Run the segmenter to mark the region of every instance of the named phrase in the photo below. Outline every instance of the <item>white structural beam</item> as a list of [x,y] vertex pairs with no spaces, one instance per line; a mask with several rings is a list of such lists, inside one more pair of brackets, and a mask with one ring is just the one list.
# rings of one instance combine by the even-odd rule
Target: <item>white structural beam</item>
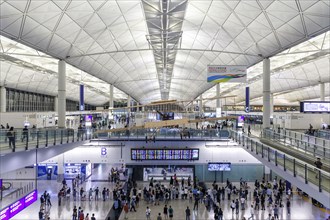
[[263,128],[269,128],[270,126],[270,62],[269,58],[265,58],[263,61]]
[[66,65],[65,61],[61,60],[58,63],[58,108],[58,127],[61,128],[65,128],[66,120],[65,122],[66,110]]
[[3,85],[0,89],[0,112],[6,112],[6,100],[7,102],[6,97],[6,89]]
[[324,83],[320,83],[320,101],[325,101],[325,84]]

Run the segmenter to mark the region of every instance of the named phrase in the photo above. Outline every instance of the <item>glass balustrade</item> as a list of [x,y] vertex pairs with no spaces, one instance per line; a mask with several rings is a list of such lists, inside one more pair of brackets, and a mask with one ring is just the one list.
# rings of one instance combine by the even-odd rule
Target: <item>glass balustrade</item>
[[311,183],[317,186],[320,192],[325,191],[330,193],[330,173],[323,170],[317,168],[288,154],[284,153],[269,146],[265,144],[259,142],[259,140],[251,138],[244,134],[231,130],[231,136],[235,141],[239,143],[250,152],[264,159],[273,164],[281,169],[286,172],[290,172],[293,176],[298,178],[302,178],[305,182],[307,184]]
[[281,130],[281,132],[274,132],[274,130],[268,129],[264,129],[262,137],[283,145],[291,149],[298,150],[304,153],[314,157],[319,157],[325,160],[330,160],[330,142],[327,140],[318,138],[301,133],[292,131],[285,130]]
[[9,131],[4,129],[0,131],[0,147],[1,151],[7,150],[13,152],[27,150],[52,146],[80,141],[83,141],[91,139],[93,135],[93,131],[84,129],[41,129],[29,129],[28,131],[18,130]]

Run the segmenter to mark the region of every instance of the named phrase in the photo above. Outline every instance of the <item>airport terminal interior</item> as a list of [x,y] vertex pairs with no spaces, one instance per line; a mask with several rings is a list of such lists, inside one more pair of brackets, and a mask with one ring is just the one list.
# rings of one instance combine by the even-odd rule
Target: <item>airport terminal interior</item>
[[330,0],[89,0],[0,0],[0,220],[233,220],[330,220]]

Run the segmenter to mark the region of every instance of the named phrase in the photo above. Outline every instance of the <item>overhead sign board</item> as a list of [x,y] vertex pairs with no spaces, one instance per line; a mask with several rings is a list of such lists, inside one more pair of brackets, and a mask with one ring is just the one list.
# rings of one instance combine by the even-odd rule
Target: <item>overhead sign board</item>
[[220,65],[208,65],[207,68],[207,82],[218,83],[226,83],[224,82],[233,83],[242,83],[246,82],[247,72],[247,67],[245,66],[240,66]]
[[322,101],[318,102],[319,101],[315,101],[311,102],[301,102],[300,105],[300,110],[301,112],[316,113],[330,113],[330,102],[326,102]]

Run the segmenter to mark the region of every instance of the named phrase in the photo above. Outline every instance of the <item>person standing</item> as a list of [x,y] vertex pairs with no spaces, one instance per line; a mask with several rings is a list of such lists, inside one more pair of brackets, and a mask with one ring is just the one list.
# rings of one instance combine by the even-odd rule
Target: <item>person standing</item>
[[146,212],[146,218],[147,220],[151,220],[151,210],[147,205]]
[[84,214],[82,209],[79,215],[79,220],[84,220]]
[[48,206],[52,206],[52,204],[50,198],[50,194],[48,193],[47,192],[46,196],[45,200],[46,198],[46,203]]
[[290,199],[287,199],[286,208],[287,206],[287,214],[290,215],[291,213],[291,209],[290,211],[291,207]]
[[72,220],[77,220],[78,215],[76,206],[75,205],[73,209]]
[[191,213],[189,208],[188,205],[185,211],[186,216],[186,220],[190,220],[190,217]]
[[89,213],[87,213],[84,220],[90,220]]
[[158,213],[157,220],[162,220],[161,213]]
[[22,131],[22,136],[21,141],[23,142],[25,139],[25,137],[28,143],[28,130],[27,126],[24,126],[23,130]]
[[164,219],[167,219],[168,217],[168,209],[166,204],[163,209]]
[[252,135],[251,134],[251,127],[249,123],[248,128],[248,136]]
[[92,220],[96,220],[95,215],[93,212],[91,219]]
[[174,211],[172,207],[170,206],[168,211],[169,215],[169,219],[172,220],[173,219]]
[[8,139],[9,143],[9,147],[13,149],[14,151],[15,147],[15,136],[14,127],[10,127],[9,131],[6,133],[6,135]]
[[123,207],[124,213],[124,219],[127,219],[127,214],[129,210],[128,205],[128,203],[126,202]]
[[[314,162],[315,166],[319,169],[322,169],[322,165],[323,165],[320,159],[321,158],[317,158],[317,161]],[[315,172],[316,170],[316,174],[315,178],[317,179],[319,176],[319,170],[316,169]]]
[[218,213],[219,220],[223,220],[223,212],[220,206]]
[[91,201],[93,193],[92,187],[91,189],[90,187],[89,194],[89,201]]
[[98,199],[99,195],[98,197],[99,193],[99,188],[98,186],[95,190],[95,200],[99,200]]
[[194,207],[193,210],[198,210],[199,196],[200,195],[196,194],[195,197]]

